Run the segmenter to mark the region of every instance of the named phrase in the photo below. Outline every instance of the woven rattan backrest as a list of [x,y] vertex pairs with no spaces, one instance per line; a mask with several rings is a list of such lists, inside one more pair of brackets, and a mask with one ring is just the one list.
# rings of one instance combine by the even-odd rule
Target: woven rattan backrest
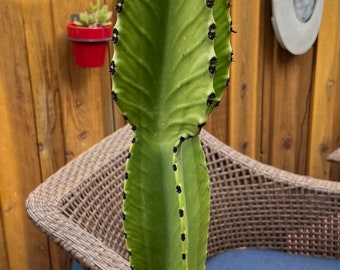
[[[201,137],[207,159],[207,163],[211,179],[212,200],[211,207],[211,222],[209,236],[208,257],[232,248],[249,247],[264,247],[305,254],[321,255],[329,257],[340,257],[339,220],[339,191],[331,194],[330,190],[335,189],[329,184],[317,184],[318,188],[314,187],[314,182],[321,183],[319,180],[287,173],[262,164],[240,154],[223,144],[203,130]],[[129,257],[125,247],[124,234],[122,228],[121,207],[123,194],[122,190],[125,168],[125,161],[131,134],[125,131],[119,140],[126,145],[118,155],[116,153],[111,159],[109,151],[106,158],[98,164],[89,178],[82,180],[78,186],[60,200],[59,205],[63,215],[125,258]],[[99,151],[106,151],[111,146],[109,142]]]
[[212,194],[209,245],[209,256],[234,248],[251,247],[270,248],[295,253],[315,255],[336,258],[340,258],[340,207],[339,184],[290,173],[262,164],[237,152],[205,132],[202,138],[207,159],[208,167],[210,173]]

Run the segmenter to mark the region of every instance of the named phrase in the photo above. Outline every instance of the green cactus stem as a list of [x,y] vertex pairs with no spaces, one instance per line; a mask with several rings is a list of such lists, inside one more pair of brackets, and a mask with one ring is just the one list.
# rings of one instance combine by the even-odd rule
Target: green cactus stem
[[230,5],[227,1],[197,0],[176,1],[168,0],[144,0],[138,1],[118,0],[117,6],[118,18],[112,37],[115,44],[115,52],[110,67],[113,80],[113,96],[122,114],[132,126],[134,134],[127,161],[124,187],[122,215],[127,246],[130,256],[131,268],[135,270],[176,270],[183,269],[196,270],[205,269],[210,203],[209,179],[204,156],[198,135],[207,120],[208,115],[219,102],[229,79],[229,70],[231,59],[230,34]]

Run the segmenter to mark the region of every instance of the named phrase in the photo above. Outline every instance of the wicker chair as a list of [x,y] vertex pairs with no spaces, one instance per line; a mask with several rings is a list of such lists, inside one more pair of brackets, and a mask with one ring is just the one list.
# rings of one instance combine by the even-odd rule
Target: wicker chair
[[327,156],[327,160],[333,162],[340,162],[340,148],[338,148],[332,152]]
[[[305,176],[296,175],[263,164],[239,153],[224,144],[205,131],[201,131],[201,138],[207,159],[207,163],[211,178],[212,199],[211,206],[211,220],[209,236],[208,258],[226,250],[244,247],[261,247],[293,253],[314,255],[332,258],[340,258],[340,183],[320,180]],[[106,138],[64,167],[33,191],[26,202],[27,211],[34,224],[67,251],[87,269],[130,269],[121,224],[122,187],[126,156],[131,138],[131,133],[129,127],[124,127]]]

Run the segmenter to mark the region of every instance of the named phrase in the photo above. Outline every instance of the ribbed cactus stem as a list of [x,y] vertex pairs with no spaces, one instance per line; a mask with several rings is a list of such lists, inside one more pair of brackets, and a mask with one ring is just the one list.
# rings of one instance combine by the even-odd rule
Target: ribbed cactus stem
[[209,178],[204,155],[198,135],[207,120],[208,115],[219,102],[229,79],[229,70],[231,58],[230,35],[231,31],[230,4],[224,1],[198,0],[175,1],[169,0],[145,0],[141,1],[117,0],[118,19],[112,37],[115,44],[115,52],[110,67],[113,79],[113,96],[122,114],[132,126],[134,134],[127,161],[123,197],[123,208],[124,230],[132,268],[136,270],[177,270],[182,269],[197,270],[205,268],[208,233],[210,200]]

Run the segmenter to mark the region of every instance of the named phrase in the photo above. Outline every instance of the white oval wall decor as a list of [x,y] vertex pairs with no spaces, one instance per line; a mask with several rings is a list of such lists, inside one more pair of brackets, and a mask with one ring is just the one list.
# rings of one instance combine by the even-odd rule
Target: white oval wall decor
[[311,48],[317,37],[322,17],[324,0],[272,0],[272,23],[275,34],[276,37],[281,46],[296,56],[304,53]]

